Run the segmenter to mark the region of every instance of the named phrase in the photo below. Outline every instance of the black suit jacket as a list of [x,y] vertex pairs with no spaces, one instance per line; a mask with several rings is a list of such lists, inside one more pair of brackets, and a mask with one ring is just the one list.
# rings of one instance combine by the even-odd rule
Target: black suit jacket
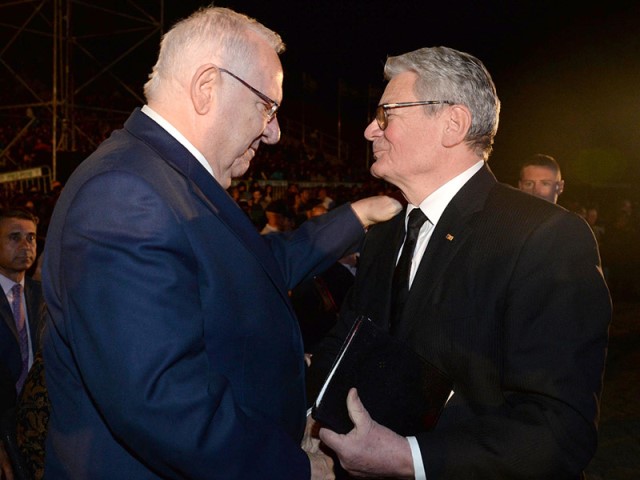
[[[16,399],[15,385],[21,372],[22,363],[17,331],[11,307],[5,295],[0,292],[0,413],[15,405]],[[41,283],[26,276],[24,290],[31,342],[33,350],[37,350],[40,343],[41,333],[44,323],[45,309]]]
[[[586,222],[562,208],[498,183],[488,168],[484,167],[456,194],[439,219],[412,286],[396,336],[453,378],[455,392],[434,430],[417,435],[428,479],[519,478],[552,479],[577,478],[595,452],[597,437],[596,427],[611,313],[610,297],[602,276],[596,242]],[[404,234],[404,212],[390,221],[371,228],[362,251],[355,284],[342,310],[340,322],[315,355],[309,379],[313,382],[323,377],[356,315],[364,313],[382,326],[388,326],[392,272]]]

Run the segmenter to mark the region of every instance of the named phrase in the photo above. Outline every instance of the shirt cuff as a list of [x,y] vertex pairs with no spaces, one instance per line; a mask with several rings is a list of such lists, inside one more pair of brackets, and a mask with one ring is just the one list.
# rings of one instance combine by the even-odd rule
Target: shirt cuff
[[411,451],[413,462],[415,476],[415,480],[426,480],[426,474],[419,445],[415,437],[411,436],[412,437],[406,437],[409,443]]

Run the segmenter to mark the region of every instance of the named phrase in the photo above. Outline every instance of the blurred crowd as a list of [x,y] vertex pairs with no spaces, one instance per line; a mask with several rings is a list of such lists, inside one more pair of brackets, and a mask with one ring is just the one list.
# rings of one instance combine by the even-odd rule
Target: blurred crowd
[[[291,230],[314,214],[366,196],[382,194],[397,196],[395,188],[371,177],[367,170],[338,162],[335,157],[325,154],[321,144],[311,135],[305,142],[285,137],[277,145],[264,145],[258,151],[247,174],[240,180],[236,180],[228,192],[251,219],[258,230],[264,233]],[[640,299],[640,251],[637,247],[640,239],[640,220],[634,199],[622,196],[607,196],[605,201],[601,198],[582,201],[572,200],[560,201],[561,205],[583,217],[590,224],[599,244],[606,277],[615,299]],[[51,164],[51,127],[49,123],[34,120],[33,125],[15,141],[15,136],[22,129],[19,122],[0,122],[0,152],[9,147],[7,154],[0,162],[0,173]],[[31,188],[27,191],[19,191],[7,185],[0,189],[0,206],[18,206],[26,208],[39,217],[39,252],[43,247],[49,218],[63,184],[55,181],[48,189]],[[82,151],[90,152],[118,125],[116,121],[91,114],[84,117]]]
[[[358,168],[338,159],[333,155],[325,153],[323,142],[314,131],[302,140],[291,136],[284,137],[277,145],[262,145],[245,177],[260,180],[281,180],[315,182],[360,182],[369,180],[369,175],[364,166]],[[0,172],[13,171],[51,164],[52,150],[51,137],[51,122],[35,118],[29,109],[26,115],[13,116],[4,118],[0,117],[0,151],[5,153],[0,159]],[[89,111],[76,114],[76,128],[69,132],[65,140],[70,149],[82,153],[90,154],[113,130],[121,127],[124,117],[117,114],[106,115],[103,111]],[[22,131],[31,120],[32,122],[26,130]],[[59,125],[57,129],[63,129],[64,125]]]

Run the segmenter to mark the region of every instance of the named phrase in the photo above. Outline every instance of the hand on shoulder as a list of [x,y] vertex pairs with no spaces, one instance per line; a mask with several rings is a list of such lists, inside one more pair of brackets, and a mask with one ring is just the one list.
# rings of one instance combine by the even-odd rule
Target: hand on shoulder
[[399,213],[402,209],[402,205],[396,200],[388,196],[380,195],[355,201],[350,205],[364,227],[380,222],[388,220]]

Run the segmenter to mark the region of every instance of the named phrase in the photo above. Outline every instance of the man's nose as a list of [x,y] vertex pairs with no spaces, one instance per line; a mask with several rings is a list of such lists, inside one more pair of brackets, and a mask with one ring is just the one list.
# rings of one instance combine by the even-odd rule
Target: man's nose
[[263,137],[262,141],[267,144],[274,144],[278,142],[280,138],[281,133],[277,117],[273,117],[267,124],[265,129],[263,133]]
[[380,135],[382,131],[379,127],[378,123],[374,118],[366,128],[364,132],[364,137],[369,141],[373,141],[373,140],[376,136]]

